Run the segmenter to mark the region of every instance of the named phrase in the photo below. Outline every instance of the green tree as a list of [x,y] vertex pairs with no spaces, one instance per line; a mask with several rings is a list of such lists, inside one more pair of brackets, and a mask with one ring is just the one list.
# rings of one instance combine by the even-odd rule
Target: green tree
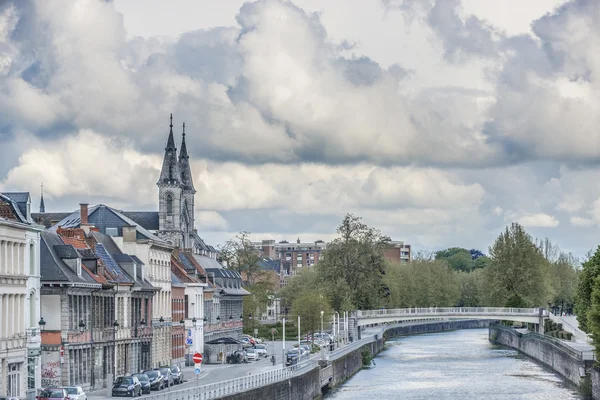
[[592,336],[593,341],[595,348],[596,358],[600,357],[600,277],[596,277],[593,281],[592,288],[590,307],[587,314],[586,323],[586,329],[588,329]]
[[540,250],[533,241],[530,235],[518,223],[514,223],[500,234],[489,250],[490,258],[489,266],[485,269],[486,275],[489,305],[505,306],[510,298],[516,295],[520,295],[528,306],[542,306],[546,304],[549,296],[546,269],[548,263]]
[[579,276],[577,291],[575,301],[575,306],[574,310],[577,316],[580,328],[584,331],[590,333],[590,326],[588,323],[588,312],[590,311],[592,303],[592,292],[594,289],[595,280],[600,274],[600,247],[599,245],[595,252],[582,265],[582,270]]
[[450,248],[436,252],[435,257],[436,260],[444,260],[448,263],[449,267],[457,271],[469,271],[473,269],[473,265],[474,263],[470,251],[466,249],[454,247],[455,248]]
[[301,327],[304,331],[311,332],[315,332],[320,330],[321,322],[321,311],[324,312],[323,320],[324,324],[331,320],[332,311],[326,296],[319,292],[313,292],[309,291],[304,293],[299,297],[295,299],[292,305],[292,312],[294,316],[300,316],[301,320]]
[[356,308],[361,309],[370,309],[379,308],[384,302],[384,298],[389,294],[389,290],[383,283],[383,276],[385,272],[385,261],[383,255],[384,249],[389,246],[390,239],[384,236],[377,230],[361,222],[360,218],[347,213],[336,232],[341,236],[330,243],[316,267],[323,284],[327,286],[327,295],[333,308],[342,311]]
[[475,307],[484,305],[484,295],[485,291],[484,286],[484,274],[483,269],[476,269],[469,273],[463,272],[457,272],[457,279],[460,291],[460,298],[457,305],[461,307]]
[[304,268],[300,269],[297,275],[290,278],[286,286],[283,287],[279,292],[279,296],[281,300],[281,305],[282,309],[291,308],[294,301],[305,293],[308,292],[316,292],[320,294],[325,294],[325,292],[322,288],[322,282],[317,271],[317,266],[309,268]]
[[[247,326],[251,325],[249,318],[249,314],[253,314],[253,318],[258,318],[266,311],[268,303],[273,292],[272,291],[268,284],[261,282],[254,284],[245,286],[245,289],[249,291],[251,295],[244,296],[243,301],[243,312],[244,326]],[[233,315],[234,320],[240,317],[239,316]],[[224,317],[229,318],[229,315]]]
[[556,306],[560,306],[561,310],[565,310],[567,305],[573,305],[577,291],[578,275],[576,268],[578,261],[572,254],[561,253],[551,265],[550,272],[553,291],[553,297],[552,304]]

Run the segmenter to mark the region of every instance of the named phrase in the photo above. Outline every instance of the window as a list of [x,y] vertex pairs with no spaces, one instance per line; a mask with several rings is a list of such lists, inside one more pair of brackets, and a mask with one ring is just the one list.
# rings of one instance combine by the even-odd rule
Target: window
[[7,395],[14,397],[21,397],[20,388],[20,363],[13,363],[8,365],[7,384]]
[[28,358],[28,389],[36,389],[35,376],[35,358]]
[[35,245],[31,244],[29,246],[29,263],[30,275],[32,276],[36,275],[35,266],[35,251],[34,246]]
[[168,216],[172,216],[173,214],[173,200],[172,195],[171,193],[167,193],[165,197],[166,199],[166,213]]

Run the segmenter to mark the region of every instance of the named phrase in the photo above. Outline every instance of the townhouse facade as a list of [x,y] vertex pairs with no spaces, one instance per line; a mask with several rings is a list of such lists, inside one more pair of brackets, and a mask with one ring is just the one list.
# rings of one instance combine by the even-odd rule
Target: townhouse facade
[[30,397],[35,394],[35,390],[41,383],[40,337],[38,327],[40,299],[40,261],[39,257],[40,247],[40,236],[42,228],[33,224],[30,211],[31,200],[28,192],[0,193],[0,396],[9,396],[21,398]]

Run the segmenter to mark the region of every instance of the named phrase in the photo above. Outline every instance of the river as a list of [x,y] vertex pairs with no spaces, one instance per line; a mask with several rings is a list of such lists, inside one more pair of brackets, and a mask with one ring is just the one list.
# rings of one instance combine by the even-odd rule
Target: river
[[500,399],[555,400],[580,399],[576,389],[566,383],[559,375],[511,349],[489,343],[487,329],[474,329],[394,338],[388,341],[386,350],[380,353],[375,360],[376,366],[359,372],[344,384],[325,397],[329,400],[384,400],[391,399],[414,400],[459,400],[476,399],[493,400]]

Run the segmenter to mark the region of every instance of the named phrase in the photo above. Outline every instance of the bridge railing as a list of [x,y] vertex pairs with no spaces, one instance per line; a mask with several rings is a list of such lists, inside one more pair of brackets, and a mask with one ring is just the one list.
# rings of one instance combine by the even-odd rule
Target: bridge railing
[[337,349],[329,353],[328,357],[329,361],[333,361],[353,351],[358,349],[367,344],[372,343],[375,339],[375,335],[371,335],[363,337],[359,340],[355,341]]
[[[417,314],[422,315],[430,315],[465,314],[470,315],[477,314],[520,315],[535,316],[539,315],[539,308],[514,308],[492,307],[454,307],[448,308],[429,307],[425,308],[414,308],[392,309],[364,310],[359,310],[357,313],[358,318],[380,317],[391,316],[408,316]],[[547,317],[548,313],[545,309],[543,315]]]

